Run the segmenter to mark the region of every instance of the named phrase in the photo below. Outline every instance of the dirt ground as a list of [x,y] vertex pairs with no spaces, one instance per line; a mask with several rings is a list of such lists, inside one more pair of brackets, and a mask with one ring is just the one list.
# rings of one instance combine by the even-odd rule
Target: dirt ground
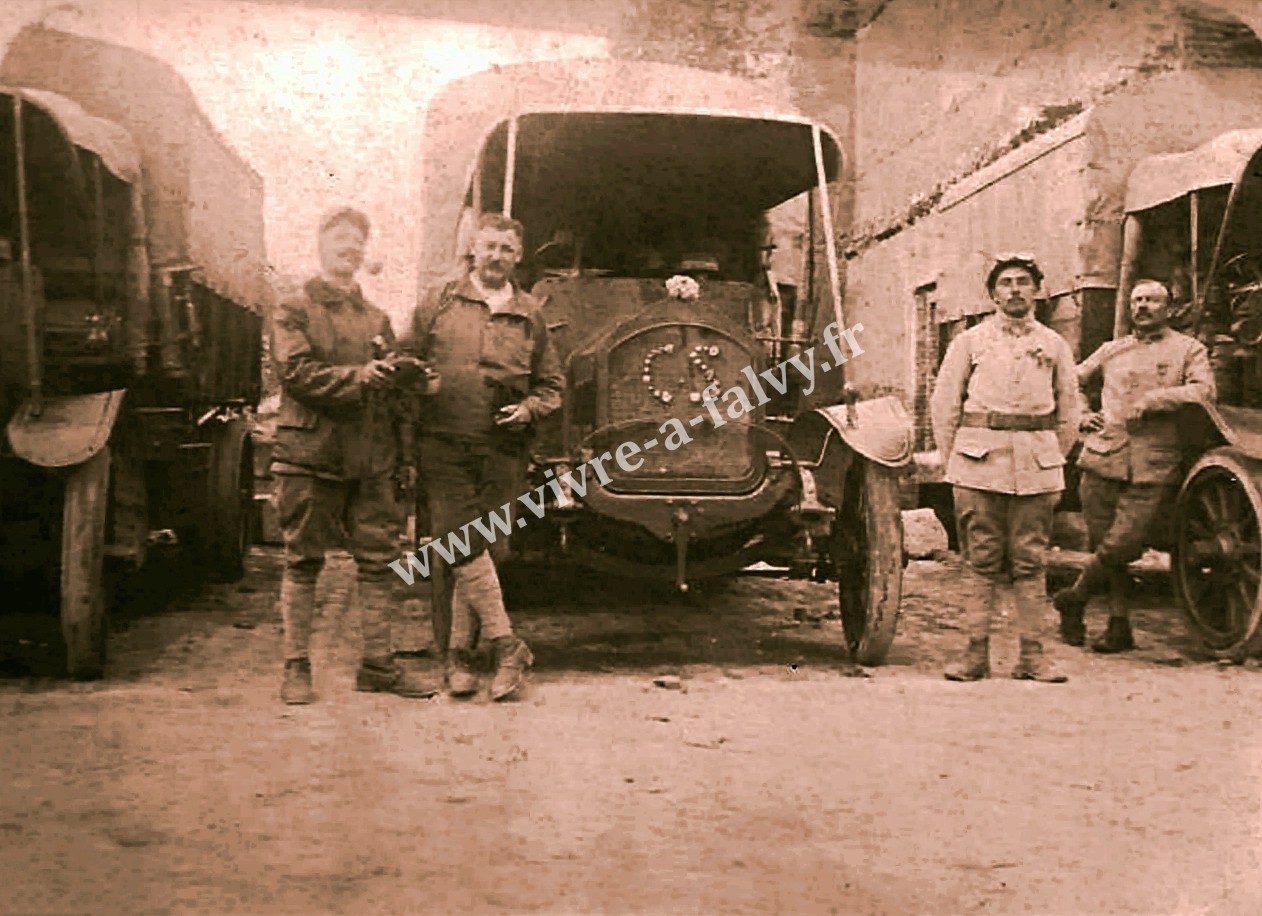
[[[686,599],[628,584],[531,575],[515,583],[515,617],[538,657],[532,685],[517,703],[418,701],[352,692],[356,626],[346,561],[330,561],[315,655],[318,704],[290,709],[278,703],[277,553],[256,549],[247,578],[236,585],[136,598],[110,638],[111,678],[76,685],[41,676],[41,622],[9,614],[0,638],[0,714],[5,738],[0,756],[0,911],[7,913],[961,913],[1257,914],[1262,908],[1262,675],[1253,667],[1222,667],[1203,658],[1166,596],[1151,592],[1138,619],[1139,652],[1117,659],[1057,647],[1071,682],[1058,686],[993,680],[963,686],[942,681],[940,669],[960,640],[952,561],[915,561],[908,567],[903,621],[889,664],[863,673],[845,663],[829,585],[751,580],[718,583]],[[1011,665],[1011,634],[999,640],[1000,666]],[[662,674],[679,675],[682,690],[653,686]]]

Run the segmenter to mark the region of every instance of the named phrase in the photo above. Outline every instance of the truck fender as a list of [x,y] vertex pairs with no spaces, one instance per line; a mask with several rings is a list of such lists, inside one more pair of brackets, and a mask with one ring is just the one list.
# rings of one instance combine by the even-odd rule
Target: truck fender
[[36,466],[47,468],[62,468],[81,464],[101,451],[107,443],[118,417],[127,390],[120,389],[88,394],[48,397],[44,399],[42,412],[37,416],[33,414],[30,399],[24,401],[7,424],[8,440],[16,456]]
[[814,472],[821,502],[837,509],[843,496],[841,490],[847,469],[856,455],[888,468],[900,469],[910,465],[913,448],[913,430],[911,421],[900,401],[896,397],[889,396],[814,409],[795,418],[789,433],[789,442],[800,463]]

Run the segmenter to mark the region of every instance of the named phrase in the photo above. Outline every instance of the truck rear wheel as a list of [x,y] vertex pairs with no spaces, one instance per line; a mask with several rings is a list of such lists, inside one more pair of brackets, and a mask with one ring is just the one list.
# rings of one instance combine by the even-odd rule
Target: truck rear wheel
[[251,525],[254,491],[254,472],[249,423],[244,420],[233,420],[219,425],[213,433],[208,479],[205,535],[206,561],[211,576],[222,581],[236,581],[244,575],[246,558],[251,541]]
[[1259,485],[1262,464],[1222,447],[1205,454],[1192,469],[1182,487],[1176,503],[1175,538],[1172,560],[1175,588],[1188,619],[1215,656],[1239,660],[1262,651],[1262,490]]
[[838,584],[840,612],[847,645],[855,662],[865,665],[878,665],[884,662],[895,636],[900,605],[903,564],[903,533],[896,473],[892,470],[857,457],[848,468],[842,505],[834,521],[830,551]]
[[60,618],[67,654],[67,672],[77,679],[95,679],[103,676],[106,658],[106,591],[104,583],[105,534],[109,493],[110,452],[106,447],[84,463],[72,469],[64,490],[60,582]]

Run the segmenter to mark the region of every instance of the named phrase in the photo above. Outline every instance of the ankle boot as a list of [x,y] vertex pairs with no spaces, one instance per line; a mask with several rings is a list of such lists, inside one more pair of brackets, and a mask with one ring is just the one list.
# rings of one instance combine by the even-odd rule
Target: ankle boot
[[1059,613],[1059,632],[1062,642],[1071,646],[1080,647],[1085,644],[1086,631],[1085,624],[1085,602],[1062,600],[1067,593],[1063,591],[1056,593],[1052,600],[1053,605]]
[[312,687],[311,671],[309,659],[305,657],[286,660],[284,669],[280,697],[285,704],[292,705],[305,705],[310,703],[315,699]]
[[402,697],[427,699],[440,693],[442,677],[435,657],[425,650],[417,651],[396,652],[393,659],[396,677],[392,690]]
[[1012,678],[1020,680],[1029,680],[1047,683],[1064,683],[1068,678],[1059,672],[1045,655],[1041,641],[1023,636],[1020,640],[1020,651],[1018,661],[1012,672]]
[[961,662],[947,669],[944,675],[946,679],[958,682],[968,682],[980,680],[989,677],[989,637],[975,637],[970,638],[963,658]]
[[398,675],[391,656],[363,658],[357,672],[355,690],[365,692],[394,692]]
[[1129,619],[1121,616],[1111,616],[1108,621],[1107,628],[1104,636],[1093,643],[1092,648],[1095,652],[1105,654],[1113,654],[1133,650],[1135,645]]
[[469,650],[462,648],[453,648],[447,653],[446,662],[446,675],[449,694],[454,697],[465,697],[474,694],[478,688],[478,680],[471,666]]
[[491,696],[493,700],[505,699],[516,691],[524,681],[525,671],[533,662],[533,655],[524,641],[515,635],[495,639],[495,652],[497,665],[491,687]]
[[1051,603],[1060,615],[1060,634],[1062,641],[1069,645],[1080,646],[1085,644],[1085,630],[1084,615],[1086,606],[1090,598],[1102,589],[1108,580],[1107,571],[1096,557],[1092,556],[1071,587],[1058,591],[1051,597]]

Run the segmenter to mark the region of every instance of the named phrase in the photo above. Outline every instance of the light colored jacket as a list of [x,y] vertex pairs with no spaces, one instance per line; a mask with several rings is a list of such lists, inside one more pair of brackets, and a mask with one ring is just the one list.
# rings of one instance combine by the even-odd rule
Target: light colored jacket
[[1134,334],[1104,343],[1077,369],[1081,383],[1088,383],[1099,374],[1103,379],[1101,398],[1104,427],[1086,436],[1077,465],[1108,479],[1138,483],[1164,484],[1175,481],[1184,457],[1175,412],[1183,404],[1212,402],[1216,398],[1215,384],[1206,348],[1194,338],[1165,328],[1157,334],[1141,337]]
[[[1071,348],[1061,336],[1029,316],[1018,321],[996,312],[952,341],[942,363],[931,402],[931,417],[937,446],[943,456],[946,480],[956,486],[1024,496],[1063,490],[1065,456],[1076,440],[1081,408],[1076,369]],[[1020,431],[961,425],[965,413],[1038,416],[1054,414],[1055,429]]]

